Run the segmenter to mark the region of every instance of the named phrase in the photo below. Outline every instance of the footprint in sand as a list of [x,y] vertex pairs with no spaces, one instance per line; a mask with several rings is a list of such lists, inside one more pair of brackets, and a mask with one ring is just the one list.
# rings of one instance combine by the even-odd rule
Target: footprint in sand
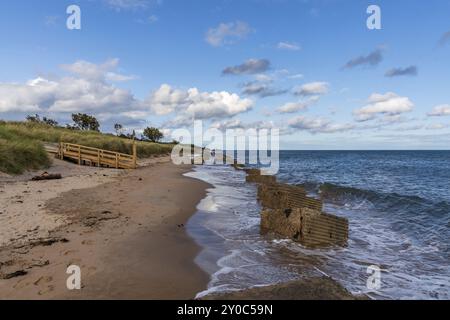
[[49,286],[48,286],[45,288],[39,291],[38,294],[39,295],[41,296],[51,292],[54,291],[54,287],[55,286],[51,285]]
[[49,276],[42,276],[33,283],[36,286],[38,286],[42,284],[47,284],[51,282],[52,280],[53,282],[53,277]]
[[66,251],[62,254],[65,256],[77,253],[79,251],[75,250],[69,250],[67,251]]

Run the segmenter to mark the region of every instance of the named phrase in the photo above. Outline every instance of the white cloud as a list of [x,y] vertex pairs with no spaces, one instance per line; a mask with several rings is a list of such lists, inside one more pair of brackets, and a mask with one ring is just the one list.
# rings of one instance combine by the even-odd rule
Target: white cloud
[[224,131],[228,129],[245,129],[243,130],[252,129],[258,130],[265,129],[271,129],[276,127],[272,121],[258,121],[246,123],[243,122],[239,119],[231,119],[226,121],[216,122],[214,123],[209,127],[218,129]]
[[139,110],[131,110],[133,111],[128,111],[122,112],[119,114],[120,116],[135,120],[142,120],[149,116],[151,114],[149,111]]
[[116,10],[117,11],[128,10],[145,9],[147,8],[153,3],[159,4],[161,2],[160,0],[156,1],[148,0],[104,0],[105,3],[110,7]]
[[256,81],[263,82],[272,82],[274,79],[274,77],[266,74],[259,74],[255,75],[255,77]]
[[241,99],[237,94],[233,94],[225,91],[208,93],[209,92],[200,92],[198,89],[194,88],[188,90],[190,103],[187,108],[186,112],[198,119],[222,118],[229,117],[251,110],[253,103],[251,99]]
[[312,105],[318,102],[319,98],[318,96],[313,96],[315,97],[312,97],[306,101],[292,102],[287,103],[279,107],[277,110],[280,113],[294,113],[306,109]]
[[151,24],[155,23],[159,21],[159,19],[156,15],[152,15],[147,18],[147,22]]
[[308,83],[298,87],[294,88],[294,94],[301,96],[322,95],[328,93],[329,89],[329,83],[325,82],[311,82],[313,83]]
[[380,114],[385,114],[393,116],[412,111],[414,107],[414,105],[408,97],[403,97],[391,92],[385,94],[381,94],[375,93],[370,96],[368,100],[368,104],[361,108],[354,111],[355,116],[357,121],[366,121],[371,120],[375,118]]
[[250,59],[241,64],[225,68],[222,72],[223,75],[233,75],[256,74],[260,74],[267,71],[270,67],[271,64],[269,60],[265,59]]
[[76,112],[97,112],[104,111],[113,112],[127,107],[133,107],[137,102],[132,94],[127,90],[122,89],[100,82],[93,82],[85,79],[63,78],[53,88],[52,104],[48,108],[48,112],[65,112],[69,113]]
[[118,78],[124,76],[111,72],[117,67],[118,59],[112,59],[100,65],[96,65],[85,61],[78,61],[73,64],[62,66],[63,70],[68,71],[71,75],[51,80],[40,77],[29,81],[24,84],[0,84],[0,112],[26,112],[37,111],[60,112],[71,112],[94,111],[99,112],[105,110],[112,111],[118,108],[133,106],[136,102],[132,94],[127,90],[119,89],[105,81],[109,78]]
[[123,75],[112,71],[118,68],[119,63],[119,59],[115,58],[114,59],[110,59],[101,64],[96,64],[82,60],[76,61],[75,63],[61,66],[61,70],[62,69],[77,76],[81,78],[90,80],[101,81],[105,80],[119,82],[123,81],[127,81],[135,79],[135,76]]
[[450,115],[450,105],[448,104],[442,104],[444,105],[439,105],[433,108],[433,109],[429,114],[428,112],[428,116],[446,116]]
[[133,129],[143,125],[146,119],[153,114],[162,115],[174,114],[174,118],[168,123],[174,126],[192,125],[192,119],[215,120],[227,119],[251,110],[253,106],[253,101],[249,99],[243,99],[239,95],[225,91],[203,92],[196,88],[185,90],[173,88],[167,84],[163,84],[146,99],[142,100],[136,98],[131,91],[117,87],[109,81],[122,81],[130,79],[115,72],[118,66],[118,59],[112,59],[100,64],[96,64],[85,61],[80,61],[60,67],[69,75],[48,79],[40,77],[21,84],[13,83],[0,83],[0,113],[50,113],[55,117],[63,121],[69,119],[68,114],[81,112],[95,115],[102,121],[106,121],[108,126],[117,121]]
[[153,112],[159,115],[165,115],[174,112],[176,108],[187,104],[188,100],[188,93],[185,91],[174,89],[168,84],[162,84],[160,88],[153,92],[151,96],[147,101],[148,106],[149,105]]
[[134,80],[138,77],[131,75],[126,75],[118,74],[113,72],[109,72],[105,74],[105,79],[112,82],[124,82]]
[[136,99],[130,91],[116,87],[107,81],[124,81],[132,78],[114,72],[118,65],[119,59],[111,59],[99,65],[84,61],[78,61],[72,64],[60,66],[70,74],[50,80],[40,77],[29,81],[23,84],[0,84],[0,112],[41,112],[64,113],[87,112],[98,114],[103,113],[112,113],[133,110],[140,107],[141,102]]
[[243,85],[243,91],[242,93],[246,95],[254,95],[258,96],[262,98],[273,96],[281,95],[287,92],[287,90],[281,89],[276,88],[271,85],[271,81],[252,81],[254,82],[250,82]]
[[403,122],[407,122],[411,120],[411,119],[405,117],[401,114],[385,114],[383,117],[378,120],[379,123],[384,124],[394,124]]
[[304,78],[304,75],[302,74],[295,74],[290,76],[287,78],[292,79],[296,80],[294,79],[300,79]]
[[44,21],[45,25],[49,27],[53,27],[57,25],[61,19],[61,17],[59,16],[46,16]]
[[154,112],[161,115],[176,112],[177,114],[176,123],[185,123],[185,119],[190,119],[195,117],[197,119],[212,119],[229,118],[234,116],[251,110],[253,105],[253,101],[249,99],[242,99],[236,94],[224,91],[208,92],[202,92],[195,88],[185,90],[173,89],[170,85],[164,84],[157,90],[156,90],[146,102]]
[[427,130],[438,130],[445,129],[450,127],[450,124],[447,124],[437,123],[435,124],[431,124],[426,127]]
[[240,21],[225,23],[221,23],[218,27],[214,28],[210,28],[207,33],[205,39],[211,46],[218,47],[235,43],[238,40],[245,38],[252,30],[247,23]]
[[149,25],[157,23],[159,20],[158,16],[154,15],[150,15],[150,16],[144,19],[137,19],[136,21],[141,24],[145,25]]
[[334,123],[328,119],[322,118],[315,118],[317,117],[309,118],[304,116],[300,116],[288,121],[289,127],[294,129],[303,131],[307,131],[314,134],[317,133],[331,133],[342,132],[350,130],[356,127],[352,124],[344,124]]
[[279,42],[277,46],[278,49],[285,50],[297,51],[301,50],[301,46],[296,43],[290,42]]

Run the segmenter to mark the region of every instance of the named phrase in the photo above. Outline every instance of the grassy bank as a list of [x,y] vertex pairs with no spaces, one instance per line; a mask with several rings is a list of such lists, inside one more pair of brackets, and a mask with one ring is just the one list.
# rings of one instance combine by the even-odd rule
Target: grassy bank
[[[30,169],[36,169],[43,168],[49,165],[50,161],[43,147],[43,143],[59,143],[60,141],[119,152],[132,154],[132,142],[130,139],[122,138],[109,134],[105,134],[89,131],[77,131],[64,128],[54,127],[45,124],[24,122],[0,122],[0,171],[12,174],[18,174]],[[172,145],[137,141],[138,157],[144,158],[154,155],[169,153],[172,149]]]
[[[16,137],[8,140],[0,138],[0,172],[12,174],[18,174],[22,173],[26,170],[35,170],[47,167],[52,163],[41,143],[37,143],[36,141],[27,139],[20,139]],[[1,128],[0,130],[0,137],[1,135]]]

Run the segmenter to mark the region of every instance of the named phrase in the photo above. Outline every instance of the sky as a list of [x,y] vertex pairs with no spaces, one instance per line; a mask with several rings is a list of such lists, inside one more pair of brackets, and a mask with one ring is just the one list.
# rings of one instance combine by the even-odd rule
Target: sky
[[[168,138],[175,129],[193,127],[193,119],[202,120],[206,126],[224,130],[228,128],[278,128],[282,134],[280,146],[284,149],[316,150],[427,149],[450,149],[450,0],[371,0],[90,0],[78,1],[52,0],[32,1],[17,0],[0,2],[0,120],[21,120],[31,113],[56,119],[61,124],[70,123],[71,114],[81,112],[95,115],[100,121],[102,131],[112,132],[115,123],[122,123],[126,130],[139,132],[147,126],[161,127]],[[67,7],[77,4],[81,11],[81,30],[67,29]],[[370,30],[367,26],[369,5],[377,5],[381,11],[381,29]]]

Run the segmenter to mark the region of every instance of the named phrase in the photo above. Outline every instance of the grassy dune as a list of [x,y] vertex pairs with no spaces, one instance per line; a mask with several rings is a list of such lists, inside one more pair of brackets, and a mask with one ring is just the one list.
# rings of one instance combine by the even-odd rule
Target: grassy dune
[[[0,171],[11,174],[19,174],[27,170],[44,168],[49,166],[51,162],[47,155],[44,148],[43,143],[57,143],[61,141],[130,154],[132,153],[132,141],[127,139],[114,136],[114,135],[88,131],[78,131],[41,124],[24,122],[0,122]],[[145,158],[153,155],[169,153],[172,149],[172,145],[137,141],[138,157]]]

